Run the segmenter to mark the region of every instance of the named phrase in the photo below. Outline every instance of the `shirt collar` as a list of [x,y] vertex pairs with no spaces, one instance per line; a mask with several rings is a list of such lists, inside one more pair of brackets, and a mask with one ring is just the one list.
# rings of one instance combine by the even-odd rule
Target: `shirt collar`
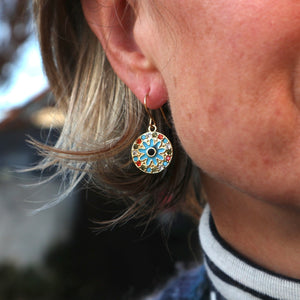
[[200,238],[204,254],[204,262],[208,276],[215,288],[224,297],[231,300],[276,299],[282,299],[291,300],[300,299],[300,280],[292,279],[269,271],[253,263],[233,249],[218,233],[210,212],[208,204],[203,212],[200,222],[199,230]]

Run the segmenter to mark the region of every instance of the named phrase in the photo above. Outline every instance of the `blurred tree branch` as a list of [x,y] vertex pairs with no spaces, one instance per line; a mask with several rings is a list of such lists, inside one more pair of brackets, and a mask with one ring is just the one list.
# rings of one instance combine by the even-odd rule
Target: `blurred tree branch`
[[30,0],[0,0],[0,85],[9,78],[10,74],[9,65],[16,60],[18,56],[17,53],[18,48],[26,41],[32,31],[30,27],[31,21]]

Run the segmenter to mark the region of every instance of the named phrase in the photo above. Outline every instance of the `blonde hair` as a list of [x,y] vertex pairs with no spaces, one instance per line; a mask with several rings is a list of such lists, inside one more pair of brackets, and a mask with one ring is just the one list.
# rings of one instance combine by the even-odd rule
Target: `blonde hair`
[[[153,112],[159,130],[170,138],[173,144],[175,154],[172,163],[166,171],[155,175],[143,174],[131,162],[130,148],[133,142],[141,133],[146,131],[149,120],[142,105],[128,88],[114,73],[99,41],[91,31],[83,15],[80,0],[34,0],[33,2],[44,66],[53,93],[59,106],[64,112],[66,117],[64,125],[59,138],[55,145],[39,145],[40,152],[44,155],[43,161],[39,164],[38,168],[42,169],[53,166],[57,167],[56,175],[62,175],[67,184],[67,188],[60,199],[67,195],[83,178],[94,181],[99,189],[115,199],[122,199],[129,203],[129,208],[116,220],[125,219],[133,215],[146,214],[153,215],[158,211],[173,206],[178,203],[183,203],[191,182],[191,177],[195,178],[198,186],[198,176],[191,176],[197,173],[190,159],[182,148],[173,128],[169,128],[159,112]],[[169,107],[165,105],[164,109],[169,122],[172,123]]]

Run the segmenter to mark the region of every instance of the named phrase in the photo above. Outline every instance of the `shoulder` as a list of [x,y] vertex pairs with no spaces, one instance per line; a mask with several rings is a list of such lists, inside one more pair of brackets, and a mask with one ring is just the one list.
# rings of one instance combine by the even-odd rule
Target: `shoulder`
[[189,270],[183,273],[176,278],[170,281],[167,285],[156,297],[152,298],[152,300],[174,300],[178,299],[183,300],[204,300],[209,299],[209,283],[206,272],[204,266],[199,266],[199,267]]

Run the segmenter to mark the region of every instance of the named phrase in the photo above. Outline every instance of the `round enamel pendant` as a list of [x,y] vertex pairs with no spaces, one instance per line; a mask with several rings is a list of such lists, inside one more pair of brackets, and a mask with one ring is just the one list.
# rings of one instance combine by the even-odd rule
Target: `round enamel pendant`
[[133,161],[137,168],[146,173],[153,174],[158,173],[162,171],[168,167],[172,159],[173,155],[173,148],[171,143],[168,138],[164,135],[156,131],[148,131],[137,138],[133,144],[131,152]]

